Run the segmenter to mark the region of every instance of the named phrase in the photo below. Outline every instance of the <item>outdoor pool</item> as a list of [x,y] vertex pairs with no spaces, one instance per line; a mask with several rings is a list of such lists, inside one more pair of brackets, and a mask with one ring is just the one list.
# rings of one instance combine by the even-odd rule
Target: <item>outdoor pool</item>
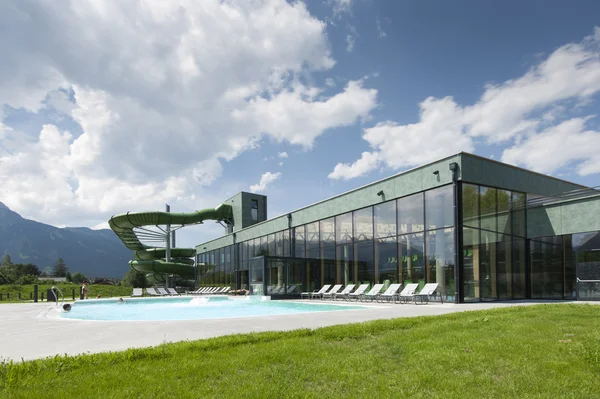
[[100,300],[78,301],[73,305],[71,311],[60,315],[60,318],[88,320],[109,320],[146,321],[215,319],[266,316],[295,314],[316,312],[339,311],[364,308],[363,306],[336,304],[311,303],[290,301],[263,301],[258,298],[249,298],[231,299],[227,297],[171,297],[173,298],[126,299],[121,304],[117,299],[111,300]]

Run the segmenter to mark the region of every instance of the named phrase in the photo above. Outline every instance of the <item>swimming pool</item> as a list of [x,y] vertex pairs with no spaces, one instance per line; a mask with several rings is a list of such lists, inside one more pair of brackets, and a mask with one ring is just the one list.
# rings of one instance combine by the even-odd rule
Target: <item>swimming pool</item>
[[249,298],[231,299],[227,297],[174,297],[172,298],[155,298],[127,299],[122,304],[115,300],[99,300],[79,301],[74,304],[71,311],[67,313],[61,313],[60,318],[88,320],[124,320],[131,321],[136,320],[143,321],[214,319],[265,316],[295,314],[315,312],[339,311],[364,308],[364,306],[337,304],[309,303],[290,301],[263,301],[258,298]]

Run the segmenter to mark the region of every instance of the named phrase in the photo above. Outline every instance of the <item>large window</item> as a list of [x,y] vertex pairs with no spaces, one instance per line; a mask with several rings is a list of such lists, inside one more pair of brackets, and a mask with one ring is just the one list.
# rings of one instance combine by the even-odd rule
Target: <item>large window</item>
[[375,275],[373,251],[373,241],[371,240],[354,243],[356,254],[355,258],[356,268],[358,275],[358,283],[368,283],[372,285],[375,283]]
[[398,220],[397,222],[398,234],[416,232],[425,230],[424,211],[424,200],[423,193],[416,194],[398,199],[397,204],[397,210]]
[[524,235],[525,215],[525,194],[501,189],[462,183],[463,243],[462,255],[463,261],[464,300],[471,301],[523,298],[526,294],[525,277],[524,240],[513,235]]
[[295,257],[301,258],[305,257],[305,248],[306,240],[305,227],[303,224],[302,226],[298,226],[294,228],[295,235],[294,239]]
[[402,281],[405,285],[408,283],[419,283],[420,287],[424,284],[425,272],[425,246],[424,233],[415,233],[398,236],[399,256],[400,260]]
[[258,220],[258,200],[254,199],[252,199],[251,202],[251,217],[253,222],[257,222]]
[[374,219],[375,235],[376,239],[396,236],[397,232],[396,207],[396,201],[391,201],[380,204],[374,206]]
[[425,207],[426,211],[425,215],[427,226],[429,230],[452,226],[454,225],[453,187],[450,185],[448,186],[439,187],[425,192]]
[[353,215],[354,237],[355,241],[373,240],[373,208],[369,207],[356,211],[354,211]]
[[454,232],[454,228],[447,228],[427,231],[427,282],[432,283],[438,283],[438,293],[445,298],[454,298],[455,292],[455,280],[454,273],[455,269]]
[[341,215],[335,217],[336,239],[336,244],[351,243],[353,238],[352,227],[352,213],[350,212],[345,214]]
[[319,241],[319,222],[308,223],[305,227],[306,235],[306,257],[311,258],[319,258],[319,246],[320,248]]
[[376,250],[375,251],[375,261],[377,265],[378,273],[378,282],[383,283],[387,282],[394,283],[399,283],[400,279],[398,267],[398,257],[397,240],[394,236],[390,238],[383,238],[375,241]]

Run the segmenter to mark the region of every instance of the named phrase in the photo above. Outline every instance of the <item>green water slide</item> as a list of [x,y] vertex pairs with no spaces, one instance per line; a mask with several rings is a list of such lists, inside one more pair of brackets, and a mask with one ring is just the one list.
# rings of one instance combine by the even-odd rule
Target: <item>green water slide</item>
[[[160,282],[165,280],[165,276],[173,274],[185,279],[190,279],[194,277],[194,259],[196,252],[194,248],[170,248],[170,259],[166,261],[166,247],[156,247],[144,244],[140,239],[155,238],[151,241],[157,241],[162,234],[166,243],[167,233],[159,226],[182,226],[202,223],[206,220],[224,221],[228,223],[232,220],[232,206],[227,204],[221,204],[214,208],[210,208],[188,213],[154,212],[130,212],[113,216],[109,221],[109,226],[123,242],[126,247],[134,251],[134,259],[128,263],[135,270],[147,273],[148,279],[152,282]],[[153,226],[157,228],[159,232],[146,229]]]

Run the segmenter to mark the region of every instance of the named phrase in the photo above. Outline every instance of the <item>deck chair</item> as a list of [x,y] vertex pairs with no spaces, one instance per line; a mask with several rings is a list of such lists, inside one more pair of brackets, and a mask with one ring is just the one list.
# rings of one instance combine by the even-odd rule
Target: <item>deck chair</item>
[[419,284],[417,283],[408,283],[401,292],[394,297],[394,302],[397,303],[408,303],[408,302],[413,296],[418,288]]
[[166,288],[166,291],[171,295],[177,296],[180,295],[174,288]]
[[376,299],[384,285],[385,284],[375,284],[370,291],[365,293],[361,296],[358,298],[362,301],[366,301],[368,299],[372,301]]
[[165,288],[160,287],[155,289],[158,290],[159,293],[163,296],[168,296],[171,294],[165,290]]
[[375,298],[378,302],[382,303],[384,300],[388,302],[390,302],[394,297],[402,285],[403,284],[397,283],[393,284],[392,284],[384,291],[386,292],[381,293]]
[[349,283],[341,292],[335,293],[333,294],[332,299],[333,300],[337,300],[338,297],[344,298],[347,294],[351,293],[355,287],[355,284],[351,283]]
[[301,299],[303,299],[306,295],[306,299],[307,299],[311,298],[312,294],[321,294],[327,291],[332,286],[329,284],[325,284],[320,290],[316,291],[317,290],[310,292],[302,292],[301,295]]
[[356,291],[349,293],[344,296],[344,300],[348,300],[349,301],[353,299],[357,300],[362,296],[369,286],[369,284],[361,284],[356,290]]
[[[438,283],[428,283],[422,288],[420,292],[413,295],[413,300],[416,305],[417,303],[417,299],[419,299],[419,303],[423,303],[427,304],[432,296],[436,293],[439,285]],[[443,299],[440,294],[441,301],[443,304]]]
[[143,288],[133,288],[133,293],[132,291],[131,297],[142,297],[143,295]]
[[151,287],[150,288],[146,288],[146,291],[149,295],[154,296],[162,296],[155,288]]
[[333,286],[332,289],[327,292],[322,293],[321,295],[321,299],[332,298],[332,297],[335,293],[339,292],[342,287],[342,284],[337,284]]

